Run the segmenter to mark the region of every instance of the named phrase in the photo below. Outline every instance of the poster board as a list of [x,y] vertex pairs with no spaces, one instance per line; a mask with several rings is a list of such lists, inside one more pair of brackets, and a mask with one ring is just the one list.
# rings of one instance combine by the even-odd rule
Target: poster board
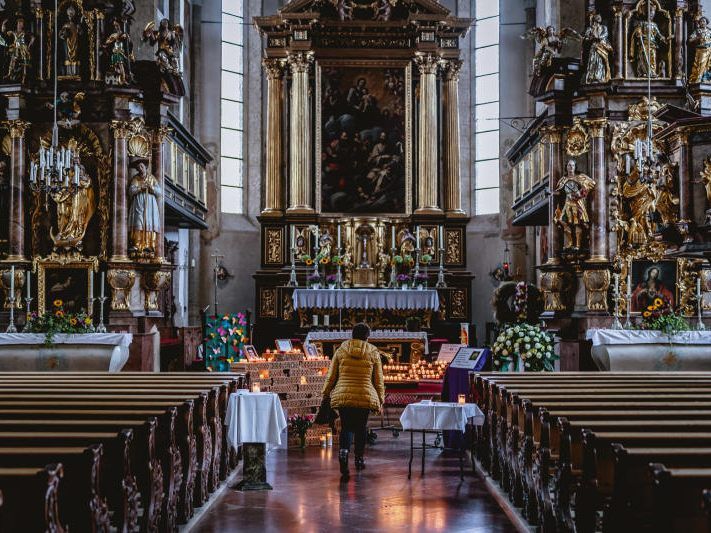
[[438,354],[437,361],[443,361],[449,363],[451,363],[460,348],[466,346],[462,344],[442,344]]
[[481,348],[460,347],[450,365],[452,368],[457,368],[474,370],[480,358],[485,350]]

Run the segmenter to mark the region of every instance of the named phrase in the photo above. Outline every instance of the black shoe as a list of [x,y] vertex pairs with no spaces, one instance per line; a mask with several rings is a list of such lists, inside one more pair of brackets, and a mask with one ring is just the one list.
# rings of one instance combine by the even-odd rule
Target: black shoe
[[364,457],[362,456],[355,456],[355,466],[356,470],[364,470],[365,468],[365,464]]
[[340,450],[339,454],[339,458],[340,472],[343,477],[348,477],[349,475],[348,461],[349,451],[347,450]]

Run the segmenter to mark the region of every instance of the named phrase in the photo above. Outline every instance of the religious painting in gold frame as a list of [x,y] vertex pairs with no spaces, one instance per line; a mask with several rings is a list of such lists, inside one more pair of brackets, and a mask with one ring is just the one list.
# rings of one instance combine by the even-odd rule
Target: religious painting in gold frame
[[316,207],[320,213],[346,214],[386,214],[397,215],[410,214],[412,210],[412,83],[411,62],[400,60],[323,60],[316,63],[316,114],[315,141]]
[[68,262],[59,261],[51,259],[47,260],[36,260],[34,267],[37,273],[38,285],[38,314],[44,314],[47,310],[51,310],[54,302],[58,299],[62,301],[63,310],[68,313],[88,312],[88,299],[91,292],[91,278],[90,271],[98,271],[98,261],[95,257],[84,260]]
[[666,301],[674,310],[678,304],[678,296],[676,292],[678,273],[677,260],[663,260],[657,261],[644,259],[630,261],[631,271],[631,313],[642,313],[659,298]]

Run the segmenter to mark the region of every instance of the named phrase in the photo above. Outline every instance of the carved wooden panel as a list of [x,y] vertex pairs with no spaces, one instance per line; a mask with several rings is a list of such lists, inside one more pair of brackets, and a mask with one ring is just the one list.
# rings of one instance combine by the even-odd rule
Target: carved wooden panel
[[265,265],[280,265],[284,263],[284,232],[283,227],[264,227],[264,236],[263,259]]
[[464,228],[458,227],[460,228],[446,228],[444,232],[445,236],[444,244],[445,246],[445,264],[448,266],[464,266],[464,259],[465,255],[464,244]]
[[259,310],[259,316],[262,318],[277,318],[277,288],[273,287],[260,287]]

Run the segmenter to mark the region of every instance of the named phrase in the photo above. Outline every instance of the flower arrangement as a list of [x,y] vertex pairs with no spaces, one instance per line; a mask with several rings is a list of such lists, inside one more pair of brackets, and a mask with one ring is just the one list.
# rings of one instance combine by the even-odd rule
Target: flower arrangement
[[337,280],[337,276],[334,274],[330,274],[326,276],[326,283],[330,285],[335,284]]
[[24,332],[31,333],[45,333],[45,345],[49,346],[53,344],[54,335],[59,333],[70,334],[76,334],[89,333],[93,331],[92,320],[90,316],[83,311],[76,313],[67,313],[64,309],[64,304],[62,300],[58,299],[53,302],[52,309],[40,315],[33,313],[29,315]]
[[421,264],[430,265],[433,259],[432,255],[428,254],[423,254],[420,259]]
[[300,258],[302,262],[308,266],[313,266],[314,262],[313,258],[308,254],[303,254]]
[[408,274],[404,274],[400,273],[402,274],[398,274],[396,280],[397,278],[398,283],[405,284],[409,283],[411,280],[411,278]]
[[656,297],[651,304],[643,311],[641,329],[650,330],[659,330],[671,337],[679,332],[689,330],[690,327],[687,321],[681,314],[677,314],[666,299],[660,297]]
[[335,255],[331,257],[331,264],[332,264],[336,266],[344,266],[345,264],[345,257],[343,256]]
[[554,345],[552,337],[538,326],[524,323],[507,326],[498,336],[492,348],[494,368],[498,371],[507,371],[521,369],[518,365],[523,364],[523,371],[554,371],[554,361],[559,358],[554,352]]
[[428,280],[428,275],[425,273],[420,272],[414,276],[414,281],[416,285],[426,285],[426,284]]
[[516,315],[517,321],[525,321],[527,314],[528,292],[528,285],[524,282],[520,282],[516,284],[513,303],[513,309]]
[[244,345],[248,342],[248,325],[245,313],[219,315],[206,317],[205,364],[207,369],[213,371],[229,371],[231,363],[242,357]]
[[305,449],[306,443],[306,434],[309,428],[313,426],[315,420],[315,416],[311,414],[304,415],[298,414],[289,417],[288,422],[290,431],[300,439],[300,447]]
[[316,272],[314,272],[306,276],[307,283],[310,285],[316,285],[320,283],[320,275]]
[[403,256],[399,255],[394,255],[392,258],[391,265],[396,267],[402,265],[404,261]]
[[317,254],[316,259],[320,265],[327,265],[331,262],[331,257],[327,254],[323,253],[319,253],[320,254]]

